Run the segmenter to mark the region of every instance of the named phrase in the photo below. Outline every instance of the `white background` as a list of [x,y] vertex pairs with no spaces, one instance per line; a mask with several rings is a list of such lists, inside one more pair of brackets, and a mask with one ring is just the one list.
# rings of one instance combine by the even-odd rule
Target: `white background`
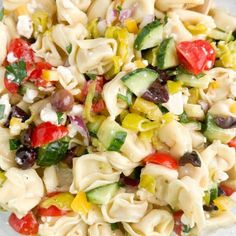
[[[7,223],[7,219],[8,215],[3,213],[0,213],[0,236],[17,236],[17,234],[13,232],[10,228]],[[232,12],[232,14],[236,15],[236,0],[216,0],[217,6],[223,7],[224,8]],[[236,226],[228,229],[221,229],[216,232],[210,233],[212,234],[204,235],[205,236],[236,236]],[[0,0],[0,6],[2,1],[3,0]],[[107,235],[102,235],[105,236]],[[172,0],[174,1],[176,0]]]

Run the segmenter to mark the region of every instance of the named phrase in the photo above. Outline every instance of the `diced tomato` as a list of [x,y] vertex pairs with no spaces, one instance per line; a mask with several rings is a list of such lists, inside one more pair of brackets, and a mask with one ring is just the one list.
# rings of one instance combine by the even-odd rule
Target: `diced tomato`
[[[102,92],[105,81],[104,77],[102,76],[96,76],[96,91],[97,93],[101,93]],[[88,90],[89,86],[93,81],[94,80],[89,80],[91,81],[86,82],[81,92],[81,100],[84,101],[88,93]]]
[[177,45],[177,53],[180,63],[190,72],[196,75],[197,75],[205,70],[208,70],[213,67],[213,66],[215,62],[215,51],[208,41],[204,40],[196,40],[194,41],[186,41],[182,42]]
[[178,211],[173,214],[174,220],[174,224],[175,222],[174,227],[174,232],[179,236],[181,236],[182,232],[183,223],[181,222],[181,218],[183,214],[183,211]]
[[68,211],[64,211],[59,209],[55,206],[51,205],[53,206],[51,206],[48,208],[38,208],[37,213],[40,216],[46,216],[44,217],[52,216],[50,217],[62,216],[68,213]]
[[171,154],[160,152],[156,152],[158,153],[151,154],[147,156],[144,160],[144,162],[145,164],[150,163],[161,165],[162,165],[171,169],[177,169],[178,167],[178,163],[176,159],[170,155]]
[[10,93],[15,94],[17,93],[19,89],[19,85],[9,80],[5,77],[4,79],[4,83],[5,87]]
[[104,100],[101,98],[99,100],[94,103],[93,102],[92,108],[93,112],[98,113],[102,112],[103,110],[104,112],[105,106],[106,108]]
[[221,184],[220,187],[224,192],[226,195],[226,196],[230,196],[236,191],[230,187],[227,186],[223,184]]
[[228,144],[229,147],[232,147],[236,149],[236,138],[233,138]]
[[53,124],[49,122],[44,122],[34,128],[32,135],[32,146],[35,147],[39,147],[55,141],[60,139],[64,137],[68,134],[68,129],[64,126],[63,125],[59,126]]
[[51,83],[47,81],[46,81],[42,78],[42,74],[43,70],[51,70],[52,66],[49,63],[45,62],[38,62],[37,64],[36,62],[35,68],[31,73],[29,77],[29,81],[33,82],[36,86],[41,87],[47,87],[51,86]]
[[9,223],[12,228],[17,232],[24,235],[28,235],[37,234],[38,232],[39,225],[33,213],[31,212],[28,213],[28,214],[21,219],[17,218],[17,217],[13,212],[10,216],[9,219]]
[[20,38],[16,38],[11,41],[8,48],[8,53],[13,53],[14,57],[15,57],[19,60],[22,59],[24,60],[26,64],[27,70],[31,68],[34,63],[34,53],[30,46],[26,40]]

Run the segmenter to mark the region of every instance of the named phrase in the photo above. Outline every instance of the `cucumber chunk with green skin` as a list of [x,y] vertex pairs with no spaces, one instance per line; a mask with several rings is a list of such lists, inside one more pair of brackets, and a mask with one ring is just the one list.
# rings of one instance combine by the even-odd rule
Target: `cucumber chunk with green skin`
[[107,204],[110,200],[115,194],[118,190],[119,188],[119,184],[117,183],[113,183],[111,184],[105,185],[91,190],[87,192],[86,193],[87,198],[89,202],[96,204]]
[[215,140],[220,140],[222,143],[227,144],[229,141],[235,137],[235,130],[233,129],[223,129],[216,125],[216,124],[213,117],[209,114],[208,114],[206,118],[205,124],[203,124],[203,135],[211,142],[213,142]]
[[152,48],[160,44],[163,39],[163,24],[158,20],[157,20],[148,24],[140,31],[135,40],[134,45],[135,49],[140,50],[142,50]]
[[161,44],[158,51],[157,60],[157,67],[160,69],[166,69],[170,68],[175,67],[179,64],[178,58],[176,50],[176,46],[175,42],[173,38],[167,38],[169,39],[165,39]]
[[107,150],[112,151],[119,151],[124,143],[127,135],[127,132],[115,121],[109,118],[108,118],[102,123],[97,133],[97,136],[100,142],[104,145]]
[[141,96],[150,86],[157,78],[159,74],[155,71],[151,69],[145,68],[139,68],[121,78],[121,79],[124,83],[130,90],[132,92],[137,96]]
[[183,85],[186,86],[190,87],[199,88],[205,89],[208,88],[210,82],[210,78],[209,78],[205,76],[201,77],[202,78],[197,78],[197,77],[191,74],[190,74],[181,73],[177,75],[176,79],[183,82]]

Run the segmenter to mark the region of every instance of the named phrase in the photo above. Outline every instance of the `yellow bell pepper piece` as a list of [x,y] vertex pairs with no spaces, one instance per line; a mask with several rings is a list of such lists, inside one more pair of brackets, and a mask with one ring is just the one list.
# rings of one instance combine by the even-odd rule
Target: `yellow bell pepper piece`
[[177,82],[169,80],[167,82],[167,87],[168,91],[170,94],[174,94],[180,91],[181,91],[183,83],[181,82],[183,81],[175,81]]
[[206,34],[208,30],[206,26],[202,24],[198,23],[200,24],[195,25],[187,24],[185,26],[193,35]]
[[197,104],[198,101],[200,97],[199,93],[199,89],[197,88],[191,88],[190,90],[189,88],[190,97],[189,95],[188,103],[193,104]]
[[55,195],[55,196],[48,198],[42,202],[40,203],[40,207],[45,208],[49,208],[51,206],[55,206],[60,209],[63,210],[72,210],[71,205],[74,199],[74,196],[68,192],[64,192],[66,193],[60,193]]
[[230,198],[231,197],[225,196],[220,196],[214,200],[213,201],[215,205],[216,207],[217,205],[218,210],[222,211],[226,211],[231,209],[231,208],[235,206],[235,201]]
[[139,186],[141,188],[143,188],[149,192],[155,194],[156,184],[156,178],[154,176],[150,175],[141,175]]
[[139,30],[137,25],[137,21],[136,23],[135,19],[128,18],[130,19],[126,19],[124,23],[124,24],[129,32],[132,33],[137,34]]
[[76,196],[71,205],[71,207],[73,211],[78,213],[87,214],[91,208],[92,205],[87,200],[86,194],[83,192],[79,192]]
[[236,115],[236,102],[234,103],[230,106],[230,112]]
[[162,114],[158,106],[155,104],[140,97],[138,97],[135,101],[132,107],[132,110],[137,111],[143,113],[147,116],[148,119],[153,120],[158,120],[162,115]]
[[127,114],[122,122],[122,127],[138,132],[138,131],[142,130],[142,125],[143,123],[148,121],[148,120],[141,116],[137,114],[133,113],[128,113],[130,114]]
[[42,79],[44,79],[44,80],[49,82],[52,81],[58,81],[58,73],[57,71],[49,70],[43,70],[42,73]]
[[211,82],[209,86],[210,86],[210,88],[214,90],[215,89],[219,88],[219,83],[216,81],[212,81],[214,82]]

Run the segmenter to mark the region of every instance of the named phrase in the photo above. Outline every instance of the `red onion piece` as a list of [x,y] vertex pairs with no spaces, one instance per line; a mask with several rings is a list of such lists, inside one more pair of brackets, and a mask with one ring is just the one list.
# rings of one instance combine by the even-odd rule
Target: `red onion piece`
[[123,9],[125,10],[121,10],[120,13],[119,18],[120,22],[122,22],[123,24],[124,21],[132,16],[132,10],[128,9]]
[[87,146],[89,145],[89,134],[86,126],[84,121],[81,117],[77,116],[69,116],[70,122],[75,125],[78,131],[84,139],[84,143],[86,147]]
[[119,14],[117,10],[113,9],[114,10],[111,10],[108,12],[106,20],[108,25],[109,25],[114,21],[117,19]]

